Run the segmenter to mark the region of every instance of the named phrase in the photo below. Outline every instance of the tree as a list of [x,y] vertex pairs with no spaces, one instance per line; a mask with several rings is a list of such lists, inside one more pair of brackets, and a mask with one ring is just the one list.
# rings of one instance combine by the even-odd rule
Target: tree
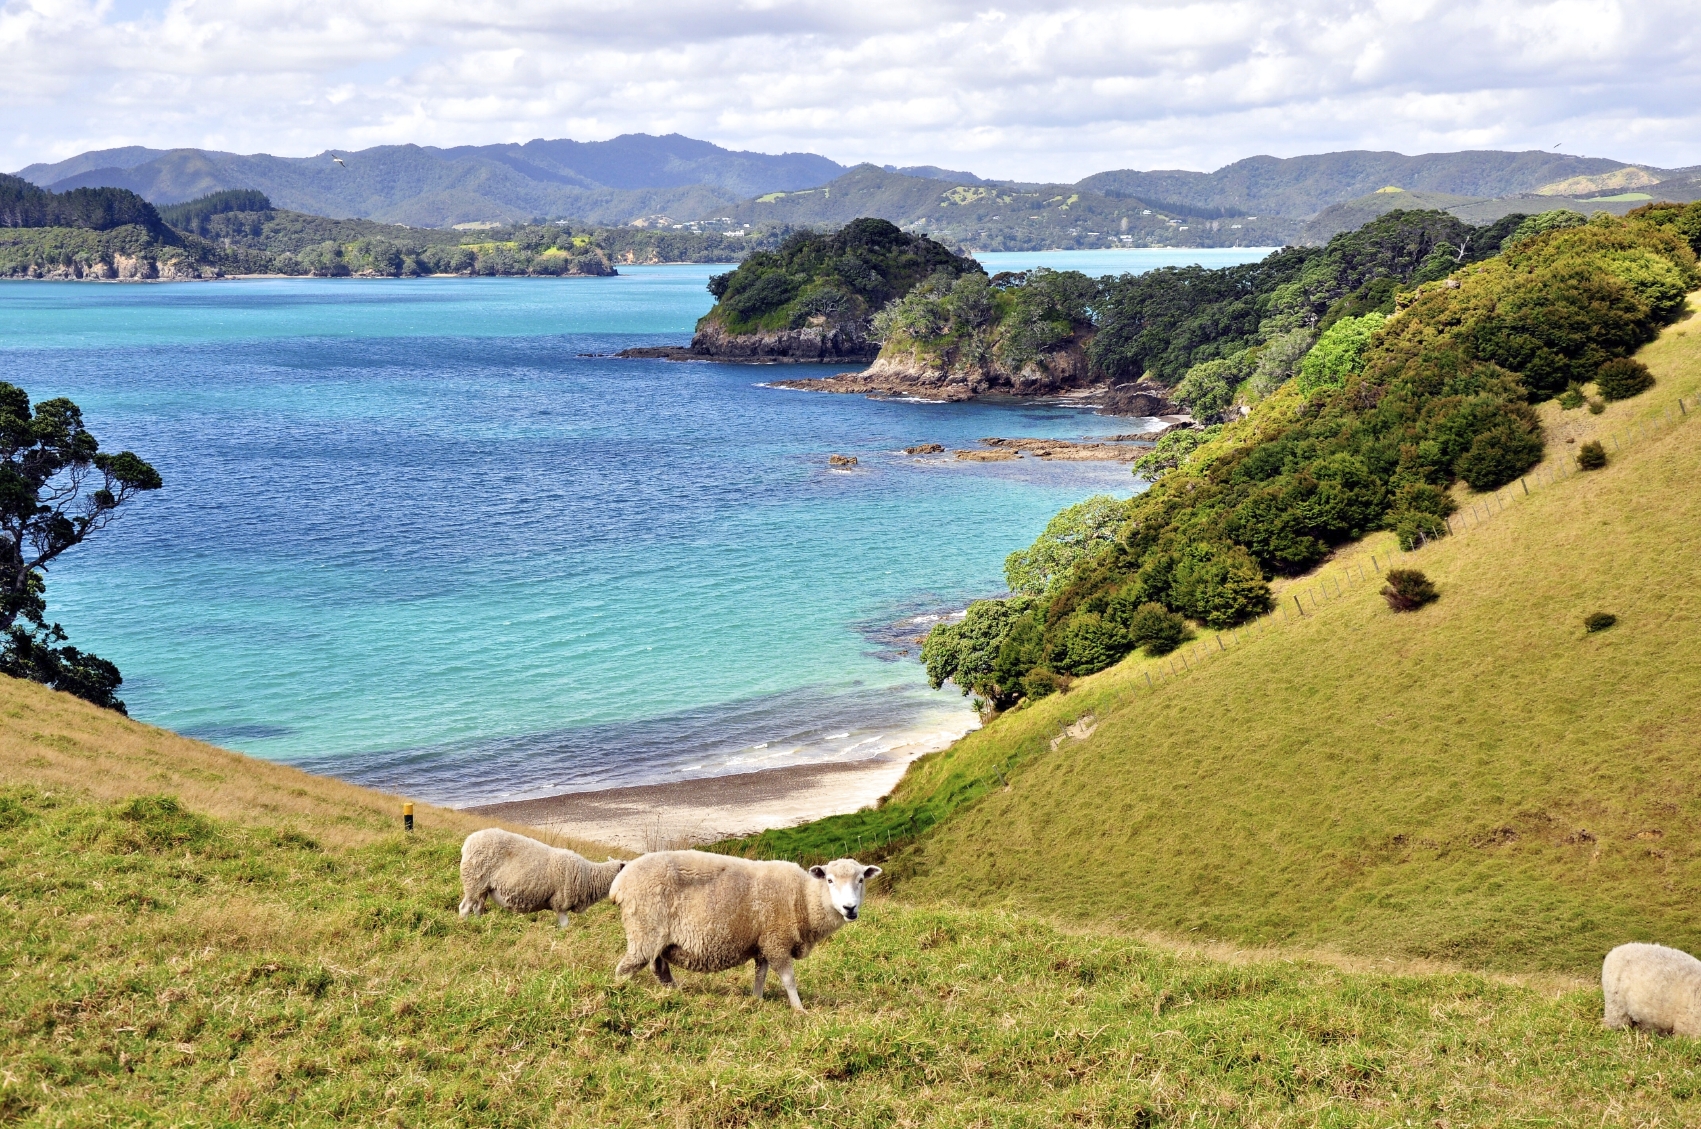
[[55,559],[109,525],[121,507],[141,493],[163,486],[159,472],[132,452],[100,453],[97,439],[84,427],[80,408],[67,398],[55,398],[31,406],[27,393],[10,383],[0,382],[0,673],[40,682],[124,713],[124,705],[113,696],[122,679],[115,665],[67,645],[62,626],[46,623],[45,572]]
[[1114,542],[1117,529],[1126,519],[1127,505],[1109,495],[1096,495],[1063,510],[1053,517],[1033,544],[1008,556],[1004,565],[1006,579],[1012,592],[1025,595],[1045,595],[1053,591],[1064,581],[1075,564],[1092,553]]

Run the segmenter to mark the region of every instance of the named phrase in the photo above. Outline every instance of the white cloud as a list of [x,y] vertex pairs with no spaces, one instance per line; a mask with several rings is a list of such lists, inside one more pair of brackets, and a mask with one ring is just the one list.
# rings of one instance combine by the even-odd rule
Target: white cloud
[[1691,6],[1671,0],[1515,0],[1470,4],[1423,0],[1180,0],[1170,3],[845,4],[842,0],[422,0],[173,0],[157,10],[114,9],[111,0],[0,0],[0,168],[116,145],[193,146],[297,155],[399,142],[445,145],[672,130],[737,148],[817,151],[845,162],[931,163],[1026,179],[1071,179],[1108,167],[1213,167],[1257,152],[1284,155],[1342,149],[1549,148],[1673,166],[1700,162],[1701,74],[1690,63],[1698,47]]

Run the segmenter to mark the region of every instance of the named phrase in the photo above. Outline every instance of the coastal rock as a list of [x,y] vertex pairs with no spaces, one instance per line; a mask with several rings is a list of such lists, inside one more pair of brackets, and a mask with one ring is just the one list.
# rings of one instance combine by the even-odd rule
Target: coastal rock
[[1099,408],[1100,414],[1152,417],[1172,415],[1177,409],[1169,397],[1169,390],[1154,382],[1142,380],[1131,384],[1113,386],[1102,397]]
[[1145,453],[1150,448],[1147,444],[1107,441],[1079,441],[1033,438],[985,438],[980,441],[994,450],[1021,454],[1042,459],[1061,461],[1108,461],[1131,462]]
[[1018,451],[1007,449],[977,450],[970,449],[962,449],[952,452],[957,460],[981,462],[1010,461],[1020,458]]
[[922,455],[942,453],[945,449],[942,444],[934,443],[928,443],[905,448],[903,453],[907,455]]
[[829,466],[838,467],[853,467],[858,465],[858,457],[834,454],[829,457]]
[[823,363],[871,360],[878,354],[878,344],[869,339],[867,326],[860,322],[825,323],[792,329],[746,334],[729,334],[722,325],[710,321],[694,334],[690,348],[691,355],[707,359],[753,363]]
[[1017,396],[1060,395],[1092,387],[1092,377],[1085,347],[1091,337],[1084,335],[1029,361],[1014,371],[993,360],[969,362],[952,349],[939,354],[917,350],[882,350],[866,370],[827,377],[776,382],[781,386],[801,390],[915,397],[944,402],[960,402],[990,393]]

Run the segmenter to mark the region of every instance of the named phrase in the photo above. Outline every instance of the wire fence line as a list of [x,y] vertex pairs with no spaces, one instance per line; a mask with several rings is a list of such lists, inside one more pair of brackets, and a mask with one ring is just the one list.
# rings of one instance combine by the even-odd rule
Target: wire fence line
[[[1283,625],[1299,621],[1316,613],[1321,607],[1367,584],[1378,584],[1389,569],[1402,566],[1438,540],[1419,534],[1418,543],[1407,551],[1396,544],[1386,552],[1361,553],[1331,569],[1285,587],[1272,612],[1239,626],[1212,633],[1209,638],[1196,638],[1175,651],[1152,659],[1141,673],[1146,687],[1153,689],[1192,670],[1211,657],[1261,637]],[[1545,461],[1514,482],[1494,491],[1465,498],[1457,512],[1444,519],[1449,537],[1461,536],[1483,526],[1535,492],[1585,472],[1576,467],[1574,456]],[[1687,422],[1701,410],[1701,397],[1681,397],[1653,417],[1631,421],[1597,439],[1612,453]]]

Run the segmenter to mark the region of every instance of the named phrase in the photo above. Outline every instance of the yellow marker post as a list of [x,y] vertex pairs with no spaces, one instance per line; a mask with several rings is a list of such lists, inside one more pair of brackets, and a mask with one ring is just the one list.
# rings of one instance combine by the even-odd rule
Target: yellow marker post
[[406,802],[402,805],[402,809],[404,824],[404,829],[409,832],[414,831],[414,804],[411,802]]

